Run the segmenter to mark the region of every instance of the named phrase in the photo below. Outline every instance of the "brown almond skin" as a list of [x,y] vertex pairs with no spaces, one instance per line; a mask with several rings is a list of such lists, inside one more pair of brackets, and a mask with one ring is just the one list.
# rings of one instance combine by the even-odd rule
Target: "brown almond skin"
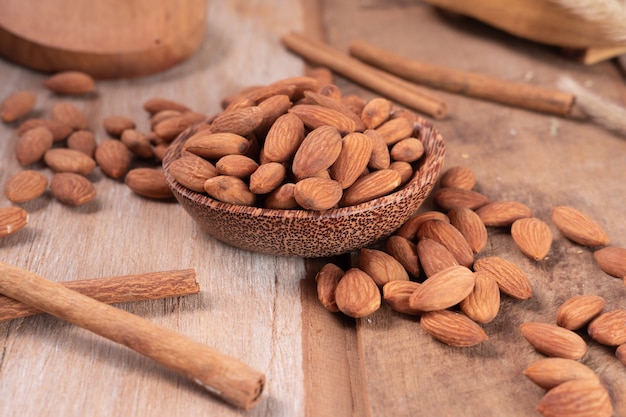
[[165,199],[172,198],[173,194],[166,181],[163,171],[158,168],[133,168],[126,174],[125,181],[126,185],[135,193],[144,197],[155,199]]
[[125,176],[130,168],[132,156],[128,148],[121,141],[114,139],[106,139],[100,143],[95,152],[94,157],[102,172],[107,176],[113,179],[119,179]]
[[595,295],[577,295],[566,300],[558,309],[556,315],[556,324],[570,330],[577,330],[582,328],[590,322],[595,317],[601,313],[606,303],[603,297]]
[[416,290],[410,297],[409,302],[411,308],[423,311],[429,311],[442,310],[453,306],[459,303],[471,293],[475,284],[475,277],[473,272],[464,266],[452,266],[437,273],[426,279]]
[[44,155],[44,161],[49,168],[56,172],[73,172],[85,176],[92,172],[96,166],[96,161],[81,151],[67,148],[51,148]]
[[599,382],[598,376],[591,368],[576,360],[554,357],[541,359],[533,363],[526,368],[523,373],[527,377],[537,385],[542,388],[548,390],[564,382],[576,379],[590,379]]
[[594,253],[594,259],[602,270],[609,275],[619,278],[626,279],[626,248],[613,246],[609,246],[596,250]]
[[542,261],[548,254],[552,245],[553,237],[552,233],[548,224],[537,218],[529,217],[515,220],[511,226],[511,237],[516,245],[524,255],[536,261]]
[[190,111],[182,113],[181,115],[167,118],[156,124],[153,128],[154,133],[165,142],[171,142],[186,129],[193,125],[203,122],[206,118],[205,114]]
[[310,177],[299,181],[295,184],[294,191],[294,197],[299,206],[305,209],[319,211],[326,210],[335,207],[341,198],[342,194],[341,186],[337,181],[326,178]]
[[297,179],[302,179],[313,176],[320,171],[327,169],[336,161],[340,154],[342,147],[342,138],[336,128],[329,126],[323,126],[311,131],[304,139],[294,156],[292,164],[292,171]]
[[341,150],[337,158],[330,168],[330,173],[331,177],[339,182],[344,190],[352,185],[359,177],[367,166],[369,162],[372,150],[372,142],[364,133],[354,132],[343,136]]
[[359,249],[359,257],[358,264],[359,268],[365,272],[373,279],[377,286],[381,287],[390,281],[399,280],[408,281],[409,277],[407,272],[401,263],[391,255],[381,250],[365,248]]
[[260,102],[258,105],[262,112],[262,121],[259,126],[255,129],[254,133],[259,137],[266,137],[267,133],[275,123],[279,117],[287,113],[292,104],[292,103],[288,95],[277,95]]
[[422,314],[422,311],[411,308],[409,301],[411,295],[420,285],[418,282],[412,281],[394,280],[388,282],[382,287],[383,299],[387,305],[389,305],[392,310],[404,314],[413,315],[413,316]]
[[260,165],[250,176],[249,187],[252,192],[258,194],[268,194],[281,185],[286,176],[286,168],[282,163],[274,162],[269,162]]
[[476,345],[486,341],[488,337],[484,330],[476,323],[463,314],[448,310],[440,310],[423,313],[420,318],[420,324],[423,330],[441,342],[451,346],[462,347],[468,347]]
[[444,171],[440,178],[440,186],[443,188],[450,187],[471,190],[475,187],[477,181],[475,173],[469,167],[463,166],[455,166]]
[[423,238],[418,240],[416,247],[417,247],[418,258],[425,275],[429,277],[449,267],[459,265],[459,264],[453,254],[442,244],[432,239],[427,238]]
[[626,310],[622,309],[614,309],[601,314],[592,320],[587,327],[587,331],[590,337],[597,342],[609,346],[617,346],[626,343]]
[[473,266],[475,271],[485,271],[493,274],[501,291],[511,297],[521,300],[529,299],[533,294],[531,283],[528,277],[519,266],[508,260],[497,256],[489,256],[491,257],[480,258],[475,261]]
[[28,212],[20,207],[11,206],[0,207],[0,238],[14,234],[28,224],[29,217]]
[[387,146],[391,146],[403,139],[409,138],[413,135],[414,127],[412,122],[404,118],[397,118],[395,119],[391,119],[385,122],[375,129],[382,137]]
[[335,299],[338,309],[346,315],[350,317],[357,318],[364,317],[373,313],[380,308],[381,301],[381,297],[379,289],[371,277],[363,271],[357,268],[351,268],[346,272],[337,285],[335,293]]
[[364,133],[370,140],[372,144],[372,149],[369,161],[367,167],[373,170],[386,169],[391,165],[391,158],[389,149],[381,135],[375,130],[366,130]]
[[55,174],[52,178],[50,184],[51,192],[57,200],[63,204],[74,207],[86,204],[94,200],[96,196],[96,190],[94,186],[88,179],[81,175],[75,173],[65,172]]
[[587,346],[584,340],[575,332],[553,324],[536,322],[528,322],[522,324],[520,327],[523,337],[539,352],[551,357],[558,357],[575,360],[581,359],[585,354],[587,350]]
[[514,201],[495,201],[480,207],[476,209],[476,212],[487,227],[508,227],[512,225],[514,221],[523,218],[528,218],[532,216],[532,212],[529,207],[522,203]]
[[247,153],[251,145],[249,140],[239,135],[225,132],[223,133],[212,133],[209,131],[200,131],[190,137],[183,146],[184,150],[207,159],[218,159],[226,155],[234,154],[243,155]]
[[196,155],[189,153],[171,162],[169,168],[172,175],[177,182],[193,191],[200,192],[205,192],[204,188],[204,184],[207,179],[218,175],[216,167],[210,162]]
[[244,179],[249,177],[259,168],[259,164],[251,158],[244,155],[235,154],[231,155],[226,155],[222,157],[215,163],[215,167],[220,175],[229,175]]
[[474,262],[474,254],[468,242],[458,229],[451,224],[444,221],[436,220],[432,220],[423,223],[417,231],[418,240],[426,238],[434,240],[446,247],[455,258],[458,263],[469,268]]
[[447,215],[451,224],[457,229],[458,229],[465,238],[470,246],[475,255],[480,252],[487,246],[488,234],[486,227],[478,215],[471,209],[464,207],[458,207],[450,210]]
[[401,178],[399,173],[392,169],[384,169],[373,172],[361,177],[353,184],[345,190],[343,198],[341,202],[341,206],[351,206],[363,203],[382,196],[388,195],[399,187],[401,183]]
[[370,100],[366,103],[361,113],[361,119],[362,119],[366,129],[375,129],[390,118],[392,104],[390,100],[381,97],[377,97]]
[[473,290],[466,298],[461,301],[460,305],[461,311],[467,315],[471,319],[479,323],[485,324],[493,321],[499,312],[500,304],[500,291],[496,281],[492,274],[481,272],[475,272],[475,284]]
[[414,172],[412,165],[408,162],[402,161],[393,161],[388,168],[397,171],[400,176],[400,185],[403,185],[410,181],[413,176]]
[[566,238],[574,242],[584,246],[599,246],[608,245],[610,240],[605,230],[598,224],[583,212],[574,208],[566,206],[558,206],[553,209],[551,218],[553,223]]
[[94,135],[91,131],[85,130],[77,130],[79,131],[72,132],[67,139],[67,148],[80,151],[84,153],[89,157],[94,158],[96,147],[97,149],[97,142]]
[[399,141],[392,146],[390,150],[390,155],[392,160],[396,161],[409,162],[409,163],[414,162],[421,158],[424,153],[424,147],[421,141],[416,138],[410,137]]
[[56,93],[70,95],[80,95],[90,93],[95,90],[95,81],[89,74],[79,71],[61,71],[50,76],[43,81],[43,86]]
[[34,93],[27,91],[17,91],[4,98],[0,104],[0,117],[4,123],[11,123],[29,114],[33,109],[36,103],[36,96]]
[[622,344],[617,347],[615,354],[616,358],[623,364],[626,365],[626,344]]
[[362,119],[348,107],[340,101],[322,94],[311,91],[304,91],[304,95],[305,99],[309,100],[313,103],[339,112],[350,119],[354,122],[354,131],[361,132],[365,131],[365,125]]
[[204,188],[207,194],[217,200],[227,203],[237,205],[251,206],[255,204],[256,197],[249,189],[246,183],[237,177],[220,175],[207,179],[204,184]]
[[475,210],[492,202],[488,197],[476,191],[460,188],[446,187],[438,190],[433,193],[433,198],[436,204],[441,208],[446,211],[456,207],[464,207]]
[[335,298],[335,293],[338,283],[345,273],[345,271],[333,263],[326,263],[315,276],[317,291],[317,295],[319,300],[326,310],[333,312],[339,312]]
[[326,126],[327,127],[333,127],[342,135],[355,131],[357,127],[353,119],[336,110],[312,104],[299,104],[294,106],[288,111],[300,118],[306,127],[313,130]]
[[20,124],[17,131],[18,136],[22,136],[25,132],[35,127],[43,126],[49,129],[53,136],[53,141],[56,143],[64,140],[69,137],[73,130],[71,127],[57,120],[43,119],[33,118],[35,119],[29,119]]
[[191,109],[185,105],[181,103],[174,100],[158,97],[153,97],[144,102],[143,107],[147,112],[153,115],[161,111],[168,110],[173,110],[178,111],[182,113],[190,111]]
[[599,382],[592,379],[575,379],[573,380],[564,382],[551,389],[542,397],[537,406],[537,410],[546,417],[556,417],[560,416],[577,417],[609,417],[613,415],[613,408],[610,397],[607,391]]
[[260,126],[263,121],[264,114],[262,109],[257,106],[248,107],[225,111],[219,114],[211,123],[211,131],[215,133],[228,132],[242,136],[246,136],[254,131]]
[[387,239],[384,250],[400,263],[411,277],[418,277],[420,273],[419,259],[418,258],[416,244],[406,238],[396,235],[392,235]]
[[103,118],[103,126],[106,132],[110,135],[114,137],[119,138],[124,131],[130,129],[134,129],[136,125],[134,121],[127,116],[119,115],[113,115]]
[[298,117],[290,113],[288,113],[279,117],[276,121],[270,128],[266,136],[264,147],[264,154],[269,161],[282,162],[286,161],[293,157],[304,139],[305,135],[304,125]]
[[294,197],[295,183],[285,183],[280,186],[273,191],[266,197],[264,201],[264,205],[266,208],[277,209],[293,209],[298,208],[298,204]]
[[152,159],[155,155],[154,150],[149,138],[142,133],[134,129],[126,129],[121,133],[120,140],[129,150],[136,157],[144,159]]
[[53,134],[46,126],[39,126],[28,130],[18,137],[15,147],[15,155],[20,165],[25,166],[33,164],[41,160],[46,152],[53,146]]
[[416,238],[417,231],[422,223],[429,220],[439,220],[449,222],[449,218],[446,214],[439,211],[425,211],[427,212],[422,212],[415,215],[405,222],[396,233],[398,235],[412,240]]
[[48,184],[48,178],[39,172],[32,170],[24,170],[12,176],[5,184],[4,191],[5,196],[13,203],[24,203],[35,199],[42,195],[46,191]]
[[72,103],[66,102],[57,102],[52,106],[51,113],[51,119],[56,120],[68,126],[74,130],[81,130],[87,128],[87,118],[84,112]]

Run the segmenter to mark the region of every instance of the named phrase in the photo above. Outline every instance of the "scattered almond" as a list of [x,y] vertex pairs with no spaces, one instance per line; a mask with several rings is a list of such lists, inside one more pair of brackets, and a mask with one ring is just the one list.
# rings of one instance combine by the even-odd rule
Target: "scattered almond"
[[426,238],[420,238],[416,246],[418,257],[423,271],[427,278],[449,267],[459,265],[459,264],[453,254],[442,244],[432,239]]
[[605,273],[618,278],[626,279],[626,248],[612,246],[609,246],[599,249],[594,252],[594,258],[598,265]]
[[68,126],[73,130],[81,130],[87,128],[87,118],[84,112],[71,103],[60,101],[62,102],[57,102],[52,106],[51,113],[51,118]]
[[473,267],[476,272],[483,271],[491,273],[495,278],[501,291],[511,297],[522,300],[529,299],[532,295],[532,287],[529,278],[521,269],[521,268],[512,262],[503,258],[495,256],[488,257],[477,259],[474,263]]
[[381,297],[379,289],[373,279],[365,272],[357,268],[351,268],[346,272],[337,285],[335,293],[335,299],[338,309],[343,313],[350,317],[357,318],[364,317],[374,312],[380,308],[381,301]]
[[477,209],[476,212],[486,226],[495,227],[509,227],[518,219],[531,217],[532,213],[529,207],[522,203],[514,201],[496,201],[485,205]]
[[103,118],[103,125],[105,130],[109,135],[117,138],[121,137],[122,133],[126,130],[133,129],[136,127],[135,122],[131,118],[121,115],[113,115]]
[[364,248],[359,249],[358,264],[359,268],[371,277],[377,286],[381,287],[390,281],[399,280],[408,281],[409,277],[407,272],[401,263],[391,255],[381,250]]
[[594,340],[599,343],[610,346],[617,346],[626,343],[626,310],[622,309],[614,309],[601,314],[592,320],[587,327],[588,335]]
[[449,210],[456,207],[465,207],[474,210],[491,203],[491,199],[480,193],[472,190],[461,188],[445,187],[447,188],[441,188],[433,193],[433,198],[436,204],[444,210],[448,211]]
[[28,130],[18,137],[15,147],[15,152],[16,158],[21,165],[25,166],[33,164],[41,160],[46,152],[53,146],[53,135],[47,127],[43,126],[39,126]]
[[609,244],[609,238],[604,229],[588,216],[579,210],[566,206],[556,206],[552,212],[552,221],[562,234],[570,240],[581,245],[588,246],[600,246]]
[[92,172],[96,166],[96,161],[81,151],[67,148],[52,148],[45,152],[44,157],[44,161],[49,168],[56,172],[70,172],[79,174],[85,176]]
[[462,347],[466,347],[473,346],[486,341],[488,337],[484,330],[476,323],[463,314],[448,310],[435,311],[427,312],[421,315],[420,322],[422,329],[436,339],[451,346]]
[[27,91],[18,91],[12,93],[3,100],[0,104],[0,118],[6,123],[11,123],[29,114],[34,108],[36,101],[36,96],[34,93]]
[[423,223],[417,231],[417,235],[418,239],[422,239],[426,238],[434,240],[445,246],[454,257],[459,264],[468,267],[472,265],[474,261],[474,254],[468,242],[458,229],[451,224],[447,222],[439,220],[432,220]]
[[29,218],[28,212],[20,207],[12,206],[8,206],[0,208],[0,238],[11,235],[15,233],[27,225]]
[[86,178],[79,174],[67,172],[63,173],[58,173],[53,176],[50,183],[51,191],[56,199],[63,204],[70,206],[80,206],[88,203],[95,199],[96,195],[96,190],[93,184]]
[[549,226],[540,219],[529,217],[515,220],[511,226],[511,235],[514,242],[523,254],[536,261],[539,261],[545,258],[550,250],[553,239],[552,233]]
[[386,283],[382,288],[383,294],[383,300],[389,305],[391,309],[400,313],[411,315],[418,315],[424,312],[411,308],[409,300],[412,293],[418,288],[420,284],[414,281],[394,280]]
[[63,71],[52,75],[43,81],[43,86],[54,92],[59,94],[78,95],[90,93],[95,90],[95,81],[89,74],[79,71]]
[[97,144],[94,134],[90,131],[86,130],[78,130],[71,133],[67,139],[67,148],[77,150],[84,153],[88,156],[92,158],[94,157]]
[[336,287],[345,273],[343,269],[332,263],[326,263],[315,276],[317,291],[317,295],[319,300],[326,310],[333,312],[339,312],[335,298]]
[[397,235],[392,235],[387,240],[385,246],[385,251],[389,254],[401,264],[410,276],[417,277],[420,275],[420,268],[417,253],[416,245],[408,239]]
[[471,209],[464,207],[457,207],[450,210],[447,215],[451,224],[460,231],[467,241],[474,254],[481,252],[486,246],[488,238],[488,233],[486,227],[478,215]]
[[22,136],[25,132],[35,127],[43,126],[49,129],[53,136],[53,142],[60,142],[66,139],[74,131],[71,127],[67,125],[62,122],[55,120],[32,118],[34,119],[29,119],[20,124],[17,131],[18,136]]
[[475,284],[471,293],[464,299],[460,303],[460,310],[464,313],[471,319],[479,323],[485,324],[493,321],[499,312],[500,306],[500,290],[494,276],[492,274],[484,272],[474,272]]
[[417,231],[423,222],[430,220],[440,220],[445,222],[449,222],[449,217],[444,213],[437,211],[425,211],[417,214],[413,216],[404,223],[395,234],[404,237],[408,239],[415,239]]
[[159,97],[154,97],[143,103],[144,109],[152,115],[165,110],[174,110],[182,113],[190,111],[191,109],[185,105],[174,100],[167,99]]
[[444,171],[440,178],[440,186],[443,188],[450,187],[471,190],[475,187],[477,180],[474,172],[469,167],[463,166],[455,166]]
[[131,154],[127,147],[121,142],[115,139],[106,139],[100,143],[95,152],[94,157],[102,172],[110,178],[117,179],[124,177],[130,168],[132,160]]
[[576,333],[570,330],[548,323],[532,322],[522,323],[520,327],[523,337],[539,352],[551,357],[558,357],[575,360],[581,359],[585,354],[587,350],[587,346],[584,340]]
[[121,133],[120,140],[129,150],[136,157],[144,159],[149,159],[154,157],[155,153],[148,137],[142,133],[134,129],[126,129]]
[[546,358],[536,361],[526,368],[523,373],[533,382],[540,387],[547,390],[551,389],[560,384],[575,379],[589,379],[598,382],[599,378],[593,370],[579,361],[571,359],[553,357],[551,358]]
[[558,309],[556,315],[556,324],[570,330],[577,330],[582,328],[590,322],[595,317],[601,313],[605,305],[605,299],[596,295],[577,295],[566,300]]
[[605,388],[597,381],[592,379],[576,379],[564,382],[549,390],[540,401],[537,407],[538,411],[547,417],[567,416],[570,417],[610,417],[613,413],[613,409],[609,395]]
[[48,183],[47,177],[37,171],[31,170],[24,170],[17,174],[16,174],[9,178],[4,187],[4,194],[12,203],[24,203],[35,199],[40,196],[46,191]]
[[135,168],[130,170],[129,170],[125,178],[126,185],[135,193],[142,196],[155,199],[166,199],[174,196],[165,179],[163,171],[159,168]]
[[410,297],[409,302],[410,307],[416,310],[425,311],[429,311],[442,310],[453,306],[459,303],[467,297],[472,291],[474,287],[476,279],[473,272],[464,266],[453,266],[437,273],[426,279],[415,291]]

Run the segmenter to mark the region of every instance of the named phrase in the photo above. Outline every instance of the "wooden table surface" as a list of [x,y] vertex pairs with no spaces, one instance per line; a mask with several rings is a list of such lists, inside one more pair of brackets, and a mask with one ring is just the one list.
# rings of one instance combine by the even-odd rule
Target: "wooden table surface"
[[[96,201],[78,208],[63,206],[48,195],[22,206],[31,214],[27,228],[0,240],[0,260],[60,281],[195,267],[201,293],[172,299],[120,304],[116,306],[207,344],[266,373],[267,385],[259,405],[246,413],[226,405],[186,379],[133,352],[82,329],[45,315],[0,322],[0,416],[198,416],[202,415],[307,416],[445,416],[532,416],[543,392],[521,373],[530,363],[542,357],[521,336],[518,325],[527,321],[553,322],[558,305],[575,294],[597,294],[606,298],[608,308],[626,308],[625,283],[602,272],[593,260],[592,251],[565,240],[551,224],[555,239],[549,257],[537,263],[521,255],[505,230],[490,229],[488,246],[480,256],[499,255],[516,262],[530,277],[535,295],[523,302],[504,297],[498,318],[484,327],[490,340],[473,348],[452,348],[435,341],[422,331],[417,320],[383,308],[371,316],[357,321],[326,312],[316,299],[313,276],[326,260],[264,256],[226,246],[201,231],[176,203],[155,201],[136,196],[123,184],[97,172],[91,175],[98,192]],[[610,61],[586,68],[564,57],[552,48],[518,39],[474,21],[446,16],[421,1],[354,0],[338,2],[275,2],[209,1],[207,39],[195,56],[169,71],[145,78],[99,82],[96,98],[65,98],[84,110],[99,141],[106,137],[101,120],[109,114],[127,114],[146,130],[149,122],[141,104],[156,95],[185,102],[198,111],[210,114],[220,111],[220,99],[248,85],[261,84],[303,73],[304,61],[284,50],[279,37],[290,30],[310,32],[344,51],[351,40],[358,38],[403,55],[458,69],[480,72],[505,79],[553,87],[559,75],[569,75],[604,98],[624,104],[626,97],[623,74]],[[517,200],[531,207],[535,216],[549,222],[552,207],[567,204],[586,212],[608,231],[612,244],[626,247],[626,140],[592,123],[567,120],[437,91],[449,103],[449,116],[434,122],[448,145],[445,168],[463,164],[476,171],[479,191],[496,200]],[[626,367],[614,357],[614,350],[588,340],[589,351],[582,361],[596,371],[609,390],[617,416],[626,416]],[[20,89],[37,93],[36,113],[44,118],[58,98],[40,86],[45,76],[0,60],[0,98]],[[0,125],[0,187],[21,168],[14,157],[15,125]],[[369,98],[377,95],[339,76],[336,81],[343,91]],[[421,209],[435,208],[429,199]],[[0,206],[12,204],[2,196]]]

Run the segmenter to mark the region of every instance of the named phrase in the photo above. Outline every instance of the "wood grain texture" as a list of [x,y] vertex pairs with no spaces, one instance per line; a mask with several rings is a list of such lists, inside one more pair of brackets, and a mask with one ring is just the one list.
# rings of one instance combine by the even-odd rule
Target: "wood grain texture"
[[[30,224],[18,234],[0,241],[0,259],[57,281],[191,267],[196,269],[201,293],[185,297],[118,305],[122,309],[186,335],[241,360],[270,376],[261,402],[246,415],[302,416],[303,400],[300,297],[299,284],[305,273],[302,259],[252,255],[216,242],[201,231],[176,203],[154,201],[136,196],[123,184],[94,171],[91,177],[99,194],[94,202],[76,209],[59,205],[49,194],[24,206],[30,213]],[[125,348],[49,316],[42,315],[0,323],[0,415],[77,416],[239,415],[243,413],[206,394],[200,387]],[[145,132],[148,128],[148,117],[141,104],[155,95],[185,102],[196,110],[210,115],[220,110],[220,99],[249,85],[264,83],[303,73],[301,61],[284,51],[277,40],[283,29],[301,30],[302,15],[299,2],[209,2],[207,13],[209,23],[206,36],[198,53],[178,66],[157,75],[129,80],[98,82],[96,97],[67,99],[85,111],[99,142],[106,137],[101,119],[114,114],[130,115]],[[33,90],[38,98],[35,115],[47,117],[53,103],[61,99],[40,87],[43,76],[0,60],[0,97],[18,89]],[[21,168],[13,156],[16,125],[0,125],[0,184]],[[3,196],[0,205],[10,204]]]

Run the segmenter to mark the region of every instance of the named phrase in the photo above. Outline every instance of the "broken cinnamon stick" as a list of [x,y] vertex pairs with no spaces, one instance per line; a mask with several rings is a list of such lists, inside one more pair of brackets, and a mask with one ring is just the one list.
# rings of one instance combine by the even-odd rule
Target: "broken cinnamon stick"
[[184,375],[226,402],[238,408],[249,409],[257,403],[262,393],[266,377],[260,372],[237,360],[179,333],[157,325],[145,319],[93,299],[33,273],[4,263],[0,263],[0,293],[86,329],[117,343],[124,345],[166,367]]
[[[195,269],[183,269],[167,271],[92,279],[63,282],[62,285],[87,296],[108,304],[166,298],[196,294],[200,291],[196,278]],[[9,320],[42,313],[41,311],[11,298],[0,295],[0,321]]]
[[461,71],[421,62],[398,55],[360,40],[350,42],[349,53],[360,60],[404,79],[426,86],[451,92],[522,108],[542,113],[552,114],[564,117],[570,115],[574,102],[574,95],[554,89],[498,79],[478,73]]
[[416,85],[409,85],[407,81],[370,66],[322,42],[308,38],[300,34],[293,32],[282,36],[282,42],[288,49],[304,58],[312,63],[326,67],[388,98],[419,112],[424,113],[436,119],[445,117],[447,110],[447,104],[432,93]]

